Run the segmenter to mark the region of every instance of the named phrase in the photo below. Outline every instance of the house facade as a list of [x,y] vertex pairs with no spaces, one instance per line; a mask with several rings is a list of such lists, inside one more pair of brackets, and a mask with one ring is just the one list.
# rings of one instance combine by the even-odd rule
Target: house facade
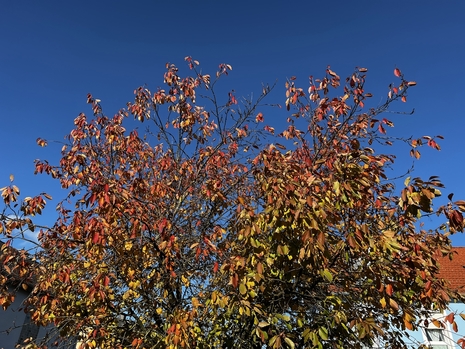
[[[37,338],[39,333],[39,327],[34,324],[30,321],[30,316],[22,310],[22,305],[28,294],[28,292],[24,290],[18,290],[14,301],[7,310],[0,310],[0,349],[13,349],[17,345],[21,343],[28,338]],[[14,286],[8,286],[11,288]]]
[[[9,292],[15,295],[14,300],[6,309],[0,308],[0,349],[13,349],[30,340],[42,344],[44,340],[51,347],[58,349],[76,349],[76,340],[72,339],[67,341],[62,340],[58,341],[58,336],[54,335],[53,327],[39,327],[32,321],[30,313],[24,311],[24,303],[34,286],[34,282],[18,275],[14,270],[13,265],[20,259],[12,258],[11,260],[6,252],[17,251],[19,258],[20,252],[6,245],[0,241],[0,286],[7,288]],[[34,263],[28,260],[28,263]]]
[[[444,313],[438,313],[433,315],[433,319],[429,321],[427,326],[424,326],[417,331],[411,332],[409,340],[412,342],[412,348],[418,348],[419,343],[424,345],[433,349],[455,349],[462,348],[456,343],[460,338],[465,337],[465,320],[459,314],[465,314],[465,303],[457,302],[452,301],[449,306],[449,310]],[[448,257],[444,257],[439,260],[440,268],[439,277],[448,281],[452,289],[460,293],[465,293],[465,247],[453,247],[454,256],[451,261]],[[454,319],[458,327],[458,332],[454,331],[450,323],[444,320],[449,313],[455,313]],[[437,320],[444,324],[440,327],[435,325],[433,320]]]

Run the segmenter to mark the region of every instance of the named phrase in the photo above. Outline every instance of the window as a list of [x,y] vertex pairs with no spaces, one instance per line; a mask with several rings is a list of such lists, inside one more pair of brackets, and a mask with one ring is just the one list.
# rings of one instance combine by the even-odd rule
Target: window
[[448,349],[452,348],[446,343],[446,340],[443,329],[432,328],[428,328],[426,329],[425,330],[426,338],[428,342],[427,344],[430,348],[435,349]]

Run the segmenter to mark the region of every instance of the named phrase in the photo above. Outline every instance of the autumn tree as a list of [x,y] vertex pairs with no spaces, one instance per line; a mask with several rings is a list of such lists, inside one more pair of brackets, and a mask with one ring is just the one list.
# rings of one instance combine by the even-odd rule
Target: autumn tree
[[[449,235],[463,229],[463,200],[435,209],[432,200],[441,195],[439,178],[405,178],[404,187],[388,176],[396,158],[383,151],[395,141],[406,143],[415,159],[420,157],[419,146],[426,144],[439,150],[436,137],[393,139],[386,131],[395,124],[382,115],[396,101],[406,101],[408,91],[416,83],[406,80],[398,68],[394,72],[397,83],[391,84],[384,105],[366,107],[372,94],[365,91],[366,68],[358,68],[344,81],[328,67],[322,80],[310,78],[308,90],[297,86],[294,77],[286,82],[285,108],[264,104],[271,88],[265,85],[257,100],[238,98],[233,91],[220,94],[217,83],[233,69],[223,63],[213,77],[202,72],[196,60],[185,58],[193,76],[181,77],[176,66],[167,64],[163,87],[153,92],[144,87],[135,90],[135,100],[110,118],[104,114],[99,100],[88,94],[93,117],[81,114],[74,119],[74,128],[66,138],[59,164],[36,161],[36,172],[50,175],[62,184],[64,199],[57,205],[58,219],[51,227],[35,227],[33,217],[40,214],[50,196],[44,194],[19,200],[19,189],[12,183],[1,190],[5,205],[1,218],[1,228],[7,242],[2,247],[1,305],[8,308],[15,296],[9,282],[13,276],[18,286],[32,289],[24,308],[38,325],[51,326],[50,335],[37,345],[51,344],[58,336],[78,339],[84,348],[360,348],[380,342],[390,347],[403,347],[404,332],[415,328],[434,310],[445,310],[451,298],[458,298],[438,276],[437,257],[451,254]],[[9,247],[28,229],[38,231],[37,248],[29,254]],[[445,214],[444,224],[433,230],[425,230],[420,224],[423,216]],[[273,124],[267,113],[287,119],[287,125]],[[125,130],[135,122],[142,123],[147,131]],[[47,146],[46,140],[38,139],[38,145]]]

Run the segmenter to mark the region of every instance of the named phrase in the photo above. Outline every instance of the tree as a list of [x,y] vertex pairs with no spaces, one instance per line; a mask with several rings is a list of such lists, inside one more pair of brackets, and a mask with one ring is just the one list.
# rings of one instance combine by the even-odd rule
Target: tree
[[[223,101],[216,83],[233,69],[223,63],[213,78],[201,72],[198,62],[189,57],[185,58],[194,75],[182,79],[176,66],[167,63],[164,81],[166,87],[153,92],[144,87],[135,90],[135,100],[111,118],[104,115],[99,100],[88,94],[87,102],[92,106],[93,120],[80,113],[62,149],[62,159],[56,167],[45,161],[36,161],[36,173],[45,173],[60,181],[66,197],[56,206],[60,218],[50,227],[36,227],[32,219],[44,209],[47,193],[19,201],[19,189],[12,183],[1,190],[5,205],[0,226],[8,242],[2,247],[2,257],[8,272],[2,278],[1,304],[6,308],[15,297],[6,280],[14,274],[20,285],[33,285],[25,309],[37,324],[50,326],[61,336],[79,338],[84,348],[361,348],[376,341],[392,347],[402,347],[405,330],[418,328],[419,321],[433,310],[444,310],[454,294],[438,276],[437,256],[452,255],[449,235],[463,229],[464,200],[433,209],[433,200],[440,195],[441,182],[434,176],[427,180],[405,178],[404,188],[397,194],[396,181],[387,176],[395,158],[380,151],[395,141],[385,130],[394,123],[381,116],[395,101],[406,101],[407,93],[415,83],[407,81],[398,68],[393,72],[400,83],[390,85],[386,102],[378,107],[365,108],[371,94],[364,91],[366,68],[358,68],[341,84],[341,78],[328,67],[323,79],[311,79],[308,91],[296,86],[294,77],[286,81],[286,111],[275,111],[288,115],[287,126],[279,133],[264,121],[265,99],[273,87],[265,86],[257,100],[238,101],[232,90]],[[37,248],[28,254],[7,247],[16,239],[20,239],[26,230],[39,229]],[[424,144],[440,149],[434,137],[400,139],[410,147],[413,158],[420,158],[418,147]],[[449,223],[428,231],[419,225],[423,216],[445,214]],[[148,127],[143,135],[124,129],[132,118]],[[38,145],[47,146],[46,140],[38,139]],[[53,333],[41,343],[49,343]]]

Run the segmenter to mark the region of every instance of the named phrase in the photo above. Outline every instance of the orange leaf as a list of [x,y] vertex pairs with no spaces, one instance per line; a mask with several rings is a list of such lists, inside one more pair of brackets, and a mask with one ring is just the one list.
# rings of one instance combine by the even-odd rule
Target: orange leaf
[[413,326],[412,323],[405,318],[404,319],[404,323],[405,327],[409,330],[413,330]]
[[36,141],[36,142],[39,146],[43,147],[47,146],[47,141],[43,139],[39,138]]
[[390,296],[392,296],[393,292],[393,288],[391,284],[387,284],[389,285],[386,285],[386,293]]

